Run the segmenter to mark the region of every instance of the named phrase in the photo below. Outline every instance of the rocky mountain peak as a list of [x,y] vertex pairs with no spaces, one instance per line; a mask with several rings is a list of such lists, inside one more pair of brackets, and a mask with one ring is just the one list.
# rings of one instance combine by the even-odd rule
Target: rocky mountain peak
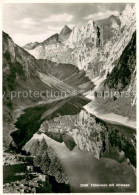
[[58,41],[59,36],[57,32],[56,34],[53,35],[44,41],[43,40],[42,45],[45,45],[56,44]]
[[59,35],[59,41],[64,41],[69,38],[70,35],[72,31],[66,24],[62,29]]
[[26,44],[23,48],[28,51],[31,50],[32,50],[38,47],[39,46],[45,46],[56,44],[64,41],[68,39],[72,31],[67,25],[65,25],[60,32],[60,34],[57,33],[51,36],[42,42],[41,43],[37,42],[31,43]]
[[93,27],[94,25],[94,21],[90,19],[87,24],[87,26]]
[[29,50],[31,50],[37,47],[40,43],[38,42],[33,42],[35,43],[32,42],[27,44],[22,48]]
[[[79,69],[84,69],[89,74],[91,79],[99,75],[103,75],[105,70],[105,74],[107,74],[106,68],[111,70],[113,67],[113,62],[120,57],[121,54],[125,47],[131,39],[132,35],[135,30],[135,6],[127,4],[125,8],[120,15],[112,15],[106,18],[94,21],[93,19],[89,20],[85,25],[81,26],[76,26],[71,30],[66,24],[62,29],[58,36],[58,40],[56,44],[51,45],[46,48],[42,47],[38,47],[31,51],[27,50],[38,59],[47,59],[58,62],[65,62],[63,59],[68,63],[71,63],[78,66]],[[99,67],[98,66],[98,61],[100,62]],[[66,55],[66,58],[62,57]],[[101,71],[103,74],[100,74]]]
[[124,11],[131,12],[132,10],[132,6],[129,4],[127,4]]
[[125,8],[121,14],[120,17],[121,23],[121,27],[128,26],[126,25],[130,26],[133,21],[135,21],[135,6],[132,7],[130,4],[127,4]]
[[62,29],[60,33],[61,35],[61,33],[65,34],[65,33],[73,31],[66,25],[62,28]]
[[120,25],[120,21],[119,17],[115,16],[116,15],[112,15],[108,17],[100,20],[95,21],[96,24],[100,26],[108,26],[112,27],[112,24],[115,23],[118,25]]

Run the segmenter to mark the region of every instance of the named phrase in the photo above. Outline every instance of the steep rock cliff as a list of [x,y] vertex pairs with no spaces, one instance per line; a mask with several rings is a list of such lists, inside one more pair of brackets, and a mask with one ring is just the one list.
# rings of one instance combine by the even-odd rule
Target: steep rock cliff
[[80,150],[83,150],[91,152],[93,156],[98,159],[102,157],[112,158],[118,161],[118,162],[122,162],[126,160],[128,161],[129,160],[132,166],[136,168],[136,146],[135,133],[134,129],[128,128],[123,126],[111,124],[100,119],[92,115],[84,110],[82,110],[79,114],[71,116],[69,115],[58,117],[55,118],[48,121],[43,122],[39,130],[40,133],[43,133],[55,140],[61,143],[64,140],[56,139],[54,138],[59,135],[63,135],[71,136],[74,140],[74,141]]
[[38,59],[49,59],[56,62],[69,63],[73,64],[79,67],[79,69],[83,69],[87,72],[88,76],[92,79],[98,79],[99,83],[106,79],[107,73],[112,71],[112,70],[115,65],[116,60],[118,60],[122,53],[125,48],[129,42],[135,30],[135,6],[127,5],[124,11],[117,16],[113,15],[107,18],[100,20],[96,21],[90,20],[86,25],[81,27],[75,26],[72,31],[69,37],[66,41],[61,44],[60,43],[51,45],[47,47],[47,46],[43,48],[38,46],[32,50],[27,50],[32,54]]

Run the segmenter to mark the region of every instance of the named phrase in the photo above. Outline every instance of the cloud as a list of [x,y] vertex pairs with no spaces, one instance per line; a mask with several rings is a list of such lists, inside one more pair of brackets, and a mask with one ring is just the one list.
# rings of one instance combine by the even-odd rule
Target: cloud
[[30,26],[38,25],[37,21],[36,23],[32,18],[23,18],[23,19],[15,21],[16,24],[21,24],[19,25],[23,28],[30,28]]
[[77,25],[75,24],[68,24],[68,26],[71,30],[72,29]]
[[51,36],[56,33],[59,33],[61,29],[62,28],[56,27],[48,26],[47,31],[44,33],[33,34],[21,33],[17,34],[19,33],[12,35],[12,37],[13,41],[18,45],[22,47],[23,46],[28,43],[33,42],[41,42],[45,40]]
[[48,31],[49,30],[53,30],[51,31],[56,32],[58,33],[63,27],[64,26],[57,26],[59,27],[48,25],[50,26],[47,26]]
[[117,15],[120,13],[118,11],[114,11],[108,10],[109,11],[95,13],[93,14],[87,15],[89,16],[84,17],[84,20],[89,20],[90,19],[94,20],[98,20],[106,18],[112,15],[118,16]]
[[52,4],[54,3],[46,4],[39,3],[37,4],[21,4],[16,4],[5,4],[3,10],[3,30],[9,34],[14,40],[18,45],[22,46],[27,43],[36,41],[41,42],[49,37],[54,34],[60,32],[64,25],[68,25],[71,29],[75,26],[81,26],[86,24],[87,20],[91,19],[95,20],[105,18],[103,17],[108,17],[113,14],[114,15],[123,10],[126,5],[121,3],[117,4],[113,3],[112,4],[104,3],[106,4],[100,3],[80,3],[71,4],[73,3],[66,4],[68,3]]
[[47,33],[32,35],[24,34],[20,33],[22,34],[16,34],[12,36],[13,41],[18,45],[21,46],[23,46],[28,43],[33,42],[37,42],[35,41],[40,42],[41,42],[49,37],[51,35],[49,33],[45,34]]
[[73,18],[73,16],[69,14],[65,13],[63,14],[51,15],[47,18],[43,19],[43,22],[47,23],[48,22],[62,22],[60,21],[65,22],[70,22]]

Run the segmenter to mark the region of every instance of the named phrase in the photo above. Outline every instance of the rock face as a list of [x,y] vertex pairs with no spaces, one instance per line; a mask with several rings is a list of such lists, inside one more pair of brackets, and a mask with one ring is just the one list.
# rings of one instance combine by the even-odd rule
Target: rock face
[[104,80],[108,72],[111,72],[114,66],[115,61],[119,59],[123,51],[129,42],[135,30],[135,7],[131,7],[131,5],[127,5],[125,9],[122,13],[117,16],[113,15],[107,18],[100,20],[96,21],[90,20],[85,26],[79,27],[75,26],[72,31],[69,37],[66,41],[61,44],[55,44],[46,47],[42,47],[38,46],[32,50],[27,50],[32,54],[38,59],[50,59],[53,61],[71,63],[79,67],[79,69],[83,69],[87,72],[88,76],[92,79],[96,78]]
[[93,91],[88,95],[92,100],[92,102],[88,104],[86,108],[90,113],[94,114],[99,117],[106,120],[112,120],[119,123],[136,128],[136,32],[134,32],[131,39],[128,44],[123,51],[123,52],[120,57],[115,63],[115,65],[112,71],[113,72],[108,73],[106,77],[106,80],[99,85],[99,84],[95,87]]
[[134,24],[135,20],[135,16],[136,10],[135,5],[134,7],[130,7],[132,6],[128,4],[127,5],[124,11],[120,14],[121,26],[121,27],[130,26],[133,21]]
[[[47,121],[43,122],[41,126],[39,131],[44,133],[48,136],[57,141],[61,142],[64,140],[56,140],[54,136],[59,135],[64,135],[72,137],[74,141],[80,150],[83,150],[91,152],[95,158],[99,159],[102,157],[113,158],[119,162],[122,162],[129,159],[129,163],[130,162],[132,166],[136,167],[136,148],[135,133],[133,129],[132,129],[117,125],[113,125],[108,123],[93,116],[87,112],[83,110],[78,114],[72,116],[68,115],[54,118],[54,119]],[[121,152],[123,153],[122,158],[121,156]]]
[[[11,38],[5,33],[3,33],[3,73],[4,85],[5,99],[11,98],[10,96],[11,91],[26,90],[35,88],[39,90],[44,89],[46,89],[46,85],[41,81],[38,74],[36,70],[39,65],[34,57],[32,56],[27,52],[15,44]],[[20,100],[20,98],[17,99]],[[27,99],[23,100],[26,101],[26,100]]]
[[[91,115],[83,110],[77,115],[71,116],[69,115],[55,118],[52,120],[44,122],[41,126],[40,131],[43,131],[47,135],[53,139],[55,139],[54,136],[55,135],[60,134],[58,135],[63,135],[66,137],[71,137],[80,150],[90,151],[97,159],[99,159],[103,150],[103,143],[101,137],[101,133],[104,133],[105,135],[106,128],[99,125],[96,125],[96,123],[95,119],[90,117],[90,116]],[[65,140],[61,140],[61,142],[63,141]],[[67,147],[70,149],[68,146]]]
[[35,42],[33,43],[29,43],[25,45],[25,49],[30,50],[34,49],[35,48],[39,45],[39,42]]
[[[46,89],[46,85],[39,79],[38,74],[36,71],[38,64],[35,58],[32,56],[27,52],[15,44],[8,34],[7,34],[3,32],[3,89],[4,97],[3,101],[4,109],[4,143],[8,144],[8,146],[11,139],[8,132],[13,131],[14,127],[12,125],[16,115],[15,112],[13,115],[13,113],[17,108],[18,106],[18,109],[25,105],[33,103],[35,100],[35,98],[23,98],[23,95],[19,96],[17,95],[18,91],[29,91],[29,88],[33,90],[38,89],[40,92],[43,88],[44,90]],[[13,100],[12,94],[13,90],[15,94],[15,98]]]
[[[97,87],[93,90],[96,92],[112,91],[117,90],[120,92],[119,88],[122,83],[129,82],[122,90],[126,90],[130,94],[130,98],[124,98],[116,100],[116,101],[111,98],[109,101],[110,106],[105,110],[109,110],[109,112],[124,116],[135,121],[135,106],[136,99],[135,94],[136,82],[135,51],[135,38],[134,43],[130,43],[133,39],[136,28],[136,24],[135,7],[128,4],[123,11],[123,12],[116,16],[113,15],[107,18],[100,20],[95,21],[91,20],[84,26],[81,27],[75,26],[72,31],[68,39],[64,42],[58,45],[54,44],[44,49],[37,47],[33,50],[27,50],[31,53],[37,58],[50,59],[53,61],[62,62],[64,61],[66,65],[66,63],[70,62],[75,65],[80,69],[85,71],[87,75]],[[118,82],[118,88],[113,88],[109,82],[109,87],[104,86],[104,82],[107,82],[107,78],[111,82],[116,84]],[[105,107],[106,101],[101,99],[96,101],[95,105],[99,105],[99,107]],[[126,66],[126,60],[122,60],[126,57],[127,54],[129,59]],[[90,103],[90,108],[93,104]],[[133,52],[130,51],[133,49]]]
[[98,77],[100,78],[103,77],[105,78],[105,75],[113,69],[114,65],[113,63],[119,58],[123,51],[126,46],[130,40],[135,30],[135,13],[134,8],[131,8],[132,12],[131,17],[128,18],[128,23],[124,22],[125,14],[127,14],[128,16],[127,6],[123,12],[120,16],[111,16],[108,18],[102,20],[96,21],[90,20],[87,25],[80,28],[76,27],[73,30],[67,42],[67,45],[73,49],[72,56],[74,58],[76,58],[76,63],[79,68],[82,69],[86,70],[91,79]]
[[59,35],[57,34],[55,34],[53,35],[46,40],[42,43],[41,44],[42,46],[54,44],[58,43]]
[[66,41],[69,37],[72,31],[66,24],[61,31],[59,35],[59,41],[61,42]]
[[23,48],[27,50],[32,50],[38,47],[39,46],[41,47],[42,45],[42,48],[45,48],[45,46],[49,45],[49,46],[54,44],[59,45],[57,44],[62,43],[68,39],[72,31],[66,24],[62,29],[59,34],[57,33],[53,35],[47,39],[40,43],[36,42],[34,43],[30,43],[26,44]]

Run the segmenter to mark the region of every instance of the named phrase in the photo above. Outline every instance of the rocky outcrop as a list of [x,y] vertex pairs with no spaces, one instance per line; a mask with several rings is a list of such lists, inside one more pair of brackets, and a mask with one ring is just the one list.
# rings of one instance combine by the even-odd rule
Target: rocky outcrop
[[39,42],[33,42],[35,43],[30,43],[26,44],[23,48],[29,50],[31,50],[35,48],[39,45]]
[[61,42],[66,41],[69,37],[72,31],[66,24],[62,29],[59,35],[59,41]]
[[53,35],[47,39],[43,42],[41,44],[42,46],[54,44],[58,43],[59,35],[57,33]]
[[[98,159],[100,158],[103,146],[102,140],[100,131],[101,132],[105,133],[106,129],[104,126],[104,128],[98,125],[96,125],[95,119],[90,117],[90,114],[82,110],[77,116],[69,116],[71,115],[59,117],[55,118],[52,120],[44,122],[41,126],[40,131],[42,131],[44,132],[53,139],[54,139],[51,133],[56,134],[56,133],[62,136],[63,135],[66,137],[71,137],[80,150],[82,150],[91,151],[96,158]],[[65,142],[65,146],[66,144],[65,140],[61,140]]]

